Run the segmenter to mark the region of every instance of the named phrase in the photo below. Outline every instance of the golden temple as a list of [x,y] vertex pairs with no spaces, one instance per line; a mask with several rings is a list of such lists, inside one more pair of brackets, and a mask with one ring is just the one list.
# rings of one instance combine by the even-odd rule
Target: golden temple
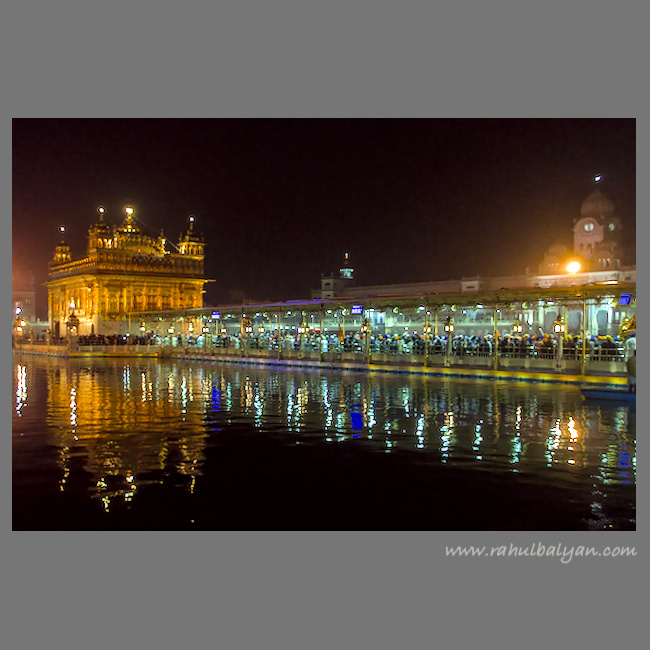
[[108,335],[129,333],[129,313],[155,310],[198,308],[203,306],[204,285],[209,281],[204,276],[204,239],[193,232],[194,217],[189,217],[189,226],[185,234],[181,235],[175,253],[165,249],[168,242],[162,232],[156,238],[143,233],[137,224],[133,208],[126,207],[126,217],[121,225],[111,227],[104,220],[105,208],[99,208],[99,221],[89,228],[86,256],[79,259],[72,259],[70,248],[63,238],[56,248],[54,256],[50,262],[49,279],[46,284],[48,292],[48,316],[53,336],[103,334]]

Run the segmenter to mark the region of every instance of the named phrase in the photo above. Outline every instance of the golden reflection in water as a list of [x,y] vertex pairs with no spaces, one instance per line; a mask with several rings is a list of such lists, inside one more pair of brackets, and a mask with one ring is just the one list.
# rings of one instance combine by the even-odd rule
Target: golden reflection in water
[[[137,478],[152,472],[188,476],[188,489],[192,491],[201,472],[207,435],[203,425],[205,408],[202,402],[194,402],[195,383],[200,383],[203,375],[191,372],[180,377],[153,364],[137,369],[128,364],[120,371],[109,364],[95,368],[71,364],[62,364],[48,373],[47,423],[55,429],[60,449],[59,464],[63,472],[60,489],[65,490],[70,472],[70,450],[84,447],[85,469],[93,475],[93,496],[99,498],[107,512],[116,497],[131,502],[142,482]],[[181,430],[175,425],[171,434],[167,428],[168,422],[185,422]],[[146,482],[155,482],[163,479],[147,478]]]
[[[209,430],[206,420],[242,418],[260,430],[274,422],[295,435],[295,442],[320,439],[326,443],[360,444],[363,439],[385,454],[400,450],[437,454],[437,462],[448,463],[474,461],[518,472],[537,463],[575,473],[594,467],[594,502],[597,506],[599,484],[636,481],[635,432],[629,409],[582,408],[573,393],[537,385],[479,384],[469,381],[383,375],[324,374],[166,364],[122,362],[88,367],[72,363],[51,365],[48,375],[48,423],[56,427],[63,473],[61,490],[68,484],[70,455],[84,449],[87,469],[94,476],[94,492],[108,510],[116,498],[131,501],[152,472],[188,476],[187,490],[193,491],[201,473]],[[25,366],[16,367],[16,408],[18,415],[26,402],[27,380]],[[602,431],[613,431],[606,444],[595,449],[588,443]]]

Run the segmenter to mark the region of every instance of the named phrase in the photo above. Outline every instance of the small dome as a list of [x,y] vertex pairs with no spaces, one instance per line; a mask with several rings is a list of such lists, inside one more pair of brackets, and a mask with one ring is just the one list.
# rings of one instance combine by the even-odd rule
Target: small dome
[[561,243],[555,242],[548,250],[548,255],[552,255],[558,257],[568,254],[568,250],[567,246]]
[[614,208],[613,204],[600,190],[596,189],[582,204],[580,213],[582,217],[602,218],[606,218],[613,214]]

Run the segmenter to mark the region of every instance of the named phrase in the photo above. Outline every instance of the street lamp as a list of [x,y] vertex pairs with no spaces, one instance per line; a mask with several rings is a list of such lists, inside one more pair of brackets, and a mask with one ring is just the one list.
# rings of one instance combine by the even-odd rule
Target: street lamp
[[452,338],[454,330],[454,321],[451,316],[447,316],[445,320],[444,330],[445,330],[447,337],[447,352],[446,365],[450,365],[450,361],[452,346]]
[[309,331],[304,320],[301,320],[301,321],[298,328],[299,340],[299,349],[302,351],[304,348],[304,338],[305,334]]
[[426,309],[425,322],[423,330],[424,340],[424,344],[425,366],[429,366],[429,353],[430,341],[432,332],[432,328],[430,322],[430,311]]
[[371,350],[370,349],[370,326],[369,321],[366,317],[361,328],[361,333],[363,338],[364,348],[364,359],[365,363],[369,363]]
[[558,346],[556,366],[559,370],[561,367],[561,363],[563,352],[563,343],[565,328],[565,323],[564,319],[560,313],[558,313],[556,318],[554,321],[554,331],[558,337]]

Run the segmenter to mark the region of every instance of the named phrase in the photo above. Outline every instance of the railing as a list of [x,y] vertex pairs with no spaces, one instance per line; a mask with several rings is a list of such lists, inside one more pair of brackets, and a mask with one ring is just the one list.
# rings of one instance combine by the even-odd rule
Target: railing
[[121,344],[119,345],[95,345],[79,346],[72,351],[80,353],[93,353],[110,354],[114,355],[119,354],[132,354],[130,353],[153,355],[158,354],[161,350],[161,346],[153,345],[135,345]]
[[[555,348],[513,348],[499,346],[495,355],[493,350],[482,346],[475,348],[456,347],[449,350],[441,345],[412,345],[400,346],[388,341],[386,345],[374,344],[367,351],[362,341],[338,341],[318,346],[317,339],[300,342],[284,340],[279,350],[277,340],[257,342],[254,346],[233,336],[214,342],[202,341],[203,345],[172,345],[170,340],[154,345],[94,345],[70,346],[64,341],[56,345],[41,341],[30,343],[16,343],[16,350],[55,356],[66,356],[70,353],[110,355],[150,355],[207,358],[252,358],[284,360],[303,360],[311,362],[370,364],[392,366],[417,366],[544,371],[559,371],[574,374],[582,374],[581,349],[565,348],[560,358]],[[583,370],[587,374],[623,374],[625,370],[625,354],[621,348],[588,350]]]
[[[189,356],[199,358],[210,358],[217,357],[233,359],[251,358],[272,359],[288,361],[301,360],[316,364],[320,362],[332,363],[347,362],[364,365],[452,367],[464,368],[522,370],[582,374],[582,349],[566,348],[560,358],[556,348],[531,348],[515,349],[504,346],[498,347],[496,355],[493,350],[485,347],[471,348],[456,347],[449,352],[444,346],[426,346],[372,345],[369,350],[364,349],[363,340],[352,343],[338,341],[319,346],[317,339],[309,341],[283,341],[279,350],[277,340],[255,342],[228,337],[213,345],[208,340],[198,344],[164,345],[160,353],[164,356]],[[625,356],[623,350],[619,348],[608,350],[587,350],[584,368],[586,374],[620,375],[625,373]]]

